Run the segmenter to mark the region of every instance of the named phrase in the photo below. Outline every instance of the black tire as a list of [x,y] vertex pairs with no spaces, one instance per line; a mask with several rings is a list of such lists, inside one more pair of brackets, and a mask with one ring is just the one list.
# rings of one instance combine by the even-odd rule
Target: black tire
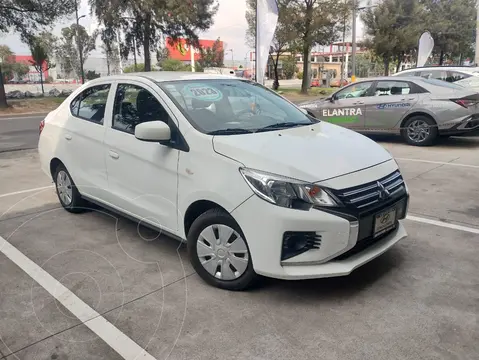
[[[63,208],[69,212],[74,213],[81,213],[86,211],[87,202],[83,199],[76,186],[71,176],[66,168],[63,164],[59,164],[54,172],[53,178],[55,185],[58,198]],[[71,194],[72,194],[70,203],[66,203],[60,194],[58,182],[58,177],[60,173],[65,174],[68,178],[71,184]]]
[[[244,235],[236,221],[227,213],[223,209],[215,208],[207,211],[198,217],[193,223],[187,235],[187,245],[189,258],[192,265],[195,270],[202,279],[209,284],[222,289],[233,291],[242,291],[254,285],[258,277],[253,268],[251,256]],[[197,242],[202,231],[212,225],[225,225],[233,229],[241,236],[247,246],[248,256],[248,264],[243,274],[239,277],[233,280],[225,280],[219,279],[210,274],[202,265],[197,252]]]
[[[405,122],[401,130],[401,135],[406,142],[411,145],[418,146],[430,146],[434,144],[438,138],[438,129],[437,125],[434,120],[426,116],[421,115],[417,115],[412,117]],[[429,132],[426,138],[421,141],[416,141],[408,135],[408,129],[414,122],[421,122],[427,124],[428,128],[429,128]]]

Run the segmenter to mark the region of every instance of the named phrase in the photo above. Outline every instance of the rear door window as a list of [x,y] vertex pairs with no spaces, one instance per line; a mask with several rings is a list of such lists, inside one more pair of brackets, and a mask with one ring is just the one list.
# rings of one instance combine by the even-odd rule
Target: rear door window
[[70,109],[73,116],[99,124],[103,124],[108,96],[110,88],[110,84],[94,86],[86,89],[73,100],[70,105]]
[[449,73],[447,81],[450,82],[455,82],[466,79],[472,76],[473,75],[461,72],[451,72],[453,71],[449,72]]
[[424,70],[423,72],[422,70],[420,76],[426,79],[434,79],[438,80],[447,81],[448,77],[447,72],[446,70]]
[[375,91],[374,96],[381,96],[402,95],[412,94],[411,88],[408,82],[398,81],[378,81]]

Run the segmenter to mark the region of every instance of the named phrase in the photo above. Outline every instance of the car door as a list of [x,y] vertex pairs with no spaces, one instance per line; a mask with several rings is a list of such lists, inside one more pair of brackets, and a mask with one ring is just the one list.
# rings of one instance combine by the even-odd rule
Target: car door
[[386,81],[378,81],[374,88],[374,94],[366,99],[366,110],[365,131],[388,131],[394,129],[396,125],[410,109],[412,109],[419,99],[413,84],[405,81],[399,81],[390,80]]
[[105,124],[110,122],[111,112],[110,105],[115,94],[110,92],[112,83],[90,86],[76,96],[70,104],[70,113],[64,125],[64,131],[60,143],[56,146],[64,146],[61,152],[63,155],[62,160],[65,164],[81,194],[102,200],[106,195],[108,187],[107,176],[103,154],[104,139],[106,128]]
[[321,119],[333,123],[346,127],[356,129],[360,129],[364,127],[365,121],[365,99],[370,93],[373,83],[372,81],[365,81],[352,84],[345,88],[337,92],[332,96],[330,101],[325,102],[321,105],[321,109],[320,113]]
[[172,127],[178,124],[165,107],[160,94],[152,87],[139,81],[123,81],[116,84],[112,121],[107,128],[105,137],[106,165],[112,204],[127,213],[172,232],[177,231],[177,167],[179,156],[179,150],[156,142],[147,142],[137,139],[134,134],[136,125],[149,121],[164,121]]

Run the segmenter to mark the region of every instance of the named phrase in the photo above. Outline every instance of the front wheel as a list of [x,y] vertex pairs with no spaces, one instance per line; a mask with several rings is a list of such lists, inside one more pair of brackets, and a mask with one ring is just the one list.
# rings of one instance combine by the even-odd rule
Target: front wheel
[[420,116],[414,116],[407,120],[401,130],[401,134],[402,136],[408,144],[416,146],[428,146],[434,144],[438,137],[438,131],[437,124],[431,119],[427,117],[418,115]]
[[209,284],[219,288],[236,291],[244,290],[252,285],[255,281],[257,276],[253,269],[250,253],[244,235],[239,226],[232,217],[221,209],[211,209],[199,216],[193,223],[188,234],[187,241],[189,257],[193,267],[201,278]]

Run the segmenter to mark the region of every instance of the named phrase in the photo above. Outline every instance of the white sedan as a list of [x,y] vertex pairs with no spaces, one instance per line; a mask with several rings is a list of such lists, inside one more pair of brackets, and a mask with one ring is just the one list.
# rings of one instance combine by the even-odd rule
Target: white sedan
[[42,169],[54,180],[60,204],[72,213],[87,210],[90,202],[98,204],[187,243],[190,259],[196,271],[208,283],[224,289],[239,290],[247,288],[260,275],[286,279],[320,278],[345,275],[383,253],[407,235],[401,221],[406,216],[409,195],[397,164],[388,152],[368,138],[347,129],[315,119],[277,94],[255,83],[229,76],[183,73],[157,72],[106,77],[93,80],[78,89],[42,121],[40,129],[39,151]]

